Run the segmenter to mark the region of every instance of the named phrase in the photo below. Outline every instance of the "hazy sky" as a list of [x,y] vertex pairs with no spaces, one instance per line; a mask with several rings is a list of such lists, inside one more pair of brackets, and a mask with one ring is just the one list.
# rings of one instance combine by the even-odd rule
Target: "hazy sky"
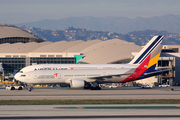
[[155,16],[161,16],[165,14],[172,14],[176,15],[180,14],[180,0],[0,0],[0,23],[8,23],[12,24],[38,21],[44,19],[54,19],[56,20],[68,17],[79,17],[83,16],[104,17],[112,16],[123,17],[133,18],[138,17],[143,17],[145,18]]

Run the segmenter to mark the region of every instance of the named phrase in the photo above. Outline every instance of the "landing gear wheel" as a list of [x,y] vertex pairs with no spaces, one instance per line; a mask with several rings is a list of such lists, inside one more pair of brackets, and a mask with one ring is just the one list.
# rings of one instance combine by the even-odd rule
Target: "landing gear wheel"
[[99,86],[97,90],[101,90],[101,86],[100,88]]
[[31,92],[31,88],[29,88],[28,91]]

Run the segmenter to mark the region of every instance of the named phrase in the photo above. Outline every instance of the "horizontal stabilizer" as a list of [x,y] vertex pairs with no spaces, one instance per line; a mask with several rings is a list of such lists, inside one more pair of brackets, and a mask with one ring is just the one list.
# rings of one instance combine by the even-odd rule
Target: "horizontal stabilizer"
[[144,75],[149,75],[158,73],[162,73],[162,71],[156,71],[154,72],[144,73]]

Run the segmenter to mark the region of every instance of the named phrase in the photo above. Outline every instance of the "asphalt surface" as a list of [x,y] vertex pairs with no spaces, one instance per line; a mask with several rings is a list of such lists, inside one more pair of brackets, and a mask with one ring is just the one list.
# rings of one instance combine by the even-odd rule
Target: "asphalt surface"
[[[145,105],[139,104],[141,105],[125,104],[122,105],[116,104],[112,105],[17,105],[19,106],[14,105],[4,106],[0,106],[0,119],[5,119],[3,120],[12,119],[26,120],[29,119],[42,119],[40,120],[49,119],[77,119],[86,120],[86,119],[90,120],[103,119],[108,120],[125,119],[129,120],[136,119],[157,119],[161,119],[165,120],[169,119],[174,120],[179,120],[180,118],[180,113],[179,115],[180,108],[178,108],[180,104],[163,104],[157,105],[159,104],[153,105]],[[94,107],[90,109],[84,109],[88,107]],[[117,107],[121,109],[113,109]],[[141,109],[135,109],[139,107],[141,107]],[[173,106],[176,108],[169,108]],[[150,108],[150,107],[154,107],[155,108]],[[64,109],[67,108],[69,109]]]
[[50,100],[68,100],[77,99],[75,100],[82,99],[80,100],[85,99],[180,99],[180,87],[173,87],[174,90],[172,92],[172,87],[170,88],[161,88],[155,87],[151,89],[142,89],[138,87],[120,87],[116,88],[108,89],[110,88],[104,88],[101,90],[90,90],[78,89],[58,88],[36,88],[30,92],[27,90],[6,90],[5,88],[1,88],[0,91],[0,96],[1,100],[45,100],[43,99]]
[[[152,120],[156,119],[161,120],[180,120],[180,104],[120,104],[110,104],[108,105],[0,105],[0,119],[7,120],[16,120],[14,119],[23,120],[45,120],[49,119],[57,120],[61,119],[70,120],[74,119],[79,120],[117,120],[121,119],[126,120]],[[57,88],[36,88],[30,92],[27,90],[7,90],[4,88],[0,88],[0,100],[41,100],[47,99],[45,100],[52,99],[66,100],[79,99],[180,99],[180,87],[173,87],[174,91],[170,90],[173,88],[161,88],[155,87],[151,89],[142,89],[138,87],[119,87],[111,89],[107,88],[103,88],[102,90],[87,90],[79,89]]]

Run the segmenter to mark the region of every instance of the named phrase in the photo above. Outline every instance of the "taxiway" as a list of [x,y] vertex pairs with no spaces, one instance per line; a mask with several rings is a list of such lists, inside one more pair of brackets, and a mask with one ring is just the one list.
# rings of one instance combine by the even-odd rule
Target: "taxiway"
[[[0,119],[8,120],[13,119],[28,120],[26,119],[33,120],[37,120],[53,119],[55,120],[62,119],[71,120],[69,119],[94,120],[117,120],[121,119],[126,120],[145,120],[143,119],[150,120],[154,119],[163,120],[180,120],[180,104],[121,104],[110,104],[106,105],[0,105]],[[57,88],[36,88],[30,92],[27,90],[7,90],[4,88],[0,88],[0,96],[1,100],[61,100],[72,100],[76,99],[80,100],[85,99],[83,100],[90,99],[180,99],[180,87],[173,87],[174,89],[172,92],[171,88],[161,88],[155,87],[151,89],[142,89],[138,87],[119,87],[115,89],[104,88],[101,90],[87,90],[79,89]]]
[[115,89],[104,88],[101,90],[90,90],[78,89],[58,88],[46,88],[36,89],[36,88],[30,92],[27,90],[12,90],[0,89],[0,96],[1,100],[45,100],[43,99],[50,100],[69,100],[76,99],[74,100],[91,99],[180,99],[180,87],[173,87],[174,89],[174,91],[171,90],[171,88],[160,88],[156,87],[151,89],[142,89],[138,87],[119,87]]
[[[154,119],[160,119],[167,120],[169,119],[174,120],[178,120],[180,117],[180,113],[179,115],[180,107],[179,109],[180,104],[163,104],[149,105],[145,105],[139,104],[141,105],[133,104],[124,104],[122,105],[116,104],[112,105],[21,105],[15,106],[17,105],[0,106],[0,119],[5,119],[3,120],[10,119],[17,119],[21,120],[30,119],[42,119],[76,119],[87,120],[85,119],[92,120],[100,119],[105,120],[115,120],[119,119],[132,120],[136,119],[140,120],[147,119],[149,120]],[[169,107],[173,107],[173,109],[171,108]]]

